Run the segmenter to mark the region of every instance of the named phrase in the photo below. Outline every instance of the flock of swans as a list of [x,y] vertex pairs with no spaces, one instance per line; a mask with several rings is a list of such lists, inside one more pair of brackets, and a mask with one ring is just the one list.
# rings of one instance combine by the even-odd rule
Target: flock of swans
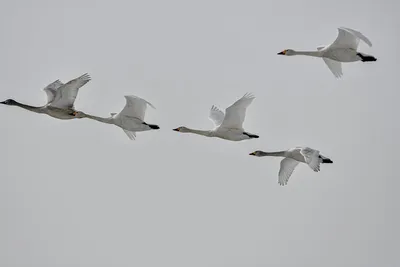
[[[85,74],[64,84],[59,79],[43,88],[47,95],[47,105],[36,107],[20,103],[12,99],[4,100],[1,104],[19,107],[34,112],[48,115],[55,118],[64,120],[82,118],[86,118],[108,124],[112,124],[121,128],[131,140],[136,139],[136,132],[161,129],[158,125],[146,123],[144,119],[147,106],[154,107],[151,103],[139,97],[131,95],[125,96],[126,106],[118,113],[111,113],[109,118],[99,117],[75,110],[74,103],[79,89],[91,80],[89,74]],[[335,77],[339,78],[343,75],[341,63],[360,61],[365,62],[378,60],[373,56],[357,51],[360,39],[368,45],[373,45],[362,33],[348,28],[340,27],[335,41],[331,45],[317,47],[317,51],[296,51],[288,48],[277,54],[287,56],[302,55],[322,58]],[[208,117],[214,124],[214,130],[198,130],[182,126],[172,130],[182,133],[190,133],[210,137],[215,137],[232,141],[238,141],[259,138],[259,136],[244,130],[243,125],[247,109],[255,97],[251,94],[246,94],[223,111],[216,106],[212,106]],[[321,155],[319,151],[308,147],[297,147],[284,151],[272,152],[256,151],[249,154],[257,157],[272,156],[285,158],[281,161],[278,176],[278,184],[286,185],[296,166],[300,163],[305,163],[315,172],[320,171],[320,164],[333,163],[331,159]]]

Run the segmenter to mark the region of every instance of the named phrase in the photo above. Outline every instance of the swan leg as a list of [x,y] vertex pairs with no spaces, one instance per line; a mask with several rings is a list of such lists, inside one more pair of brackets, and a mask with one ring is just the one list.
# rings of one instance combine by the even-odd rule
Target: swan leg
[[259,136],[257,135],[244,132],[242,133],[250,138],[259,138]]
[[378,59],[373,56],[368,55],[364,55],[360,53],[356,53],[358,54],[356,55],[360,57],[362,62],[363,62],[378,61],[376,60]]

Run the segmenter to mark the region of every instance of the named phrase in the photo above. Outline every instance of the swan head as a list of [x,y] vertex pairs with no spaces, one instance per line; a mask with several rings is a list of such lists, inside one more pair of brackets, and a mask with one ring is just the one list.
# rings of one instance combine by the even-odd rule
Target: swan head
[[280,55],[284,55],[289,56],[295,55],[295,51],[291,49],[286,49],[282,51],[276,54]]
[[12,106],[17,104],[18,103],[14,100],[12,99],[8,99],[2,102],[0,102],[1,104],[8,105]]
[[250,155],[260,157],[262,156],[263,151],[258,150],[256,151],[255,151],[249,154]]
[[186,127],[183,126],[173,129],[173,131],[181,132],[186,133],[184,132],[189,132],[189,129]]

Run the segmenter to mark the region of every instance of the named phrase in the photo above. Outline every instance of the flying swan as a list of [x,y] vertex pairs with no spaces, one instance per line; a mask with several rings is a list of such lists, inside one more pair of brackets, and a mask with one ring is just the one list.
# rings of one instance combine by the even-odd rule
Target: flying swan
[[133,141],[136,137],[136,132],[146,131],[159,129],[159,126],[154,124],[149,124],[144,121],[145,113],[148,105],[155,109],[155,108],[152,104],[141,98],[133,95],[125,95],[126,102],[125,106],[120,113],[110,113],[111,117],[105,118],[99,117],[82,112],[78,112],[78,115],[82,117],[87,118],[98,121],[103,123],[112,124],[117,126],[123,129],[127,136]]
[[259,138],[259,136],[254,134],[249,133],[244,130],[242,126],[245,118],[247,108],[252,102],[255,97],[251,94],[247,93],[233,104],[226,109],[225,113],[217,107],[213,105],[210,111],[209,118],[214,124],[215,128],[212,130],[198,130],[192,129],[185,127],[179,127],[172,130],[184,133],[192,133],[209,137],[216,137],[227,140],[234,141],[238,141],[250,139],[255,138]]
[[368,38],[361,33],[350,28],[340,27],[338,30],[338,35],[336,39],[332,44],[325,46],[321,46],[317,47],[317,51],[297,51],[290,49],[283,50],[282,52],[278,53],[278,55],[287,55],[285,56],[301,55],[317,57],[321,57],[336,78],[343,76],[341,62],[345,63],[350,62],[363,61],[361,62],[375,61],[377,60],[374,56],[359,52],[357,50],[360,40],[364,41],[367,45],[372,46],[372,44]]
[[75,100],[77,96],[79,89],[84,85],[91,80],[90,76],[87,73],[77,78],[72,80],[65,84],[58,80],[55,81],[47,86],[43,89],[47,95],[47,104],[43,106],[37,107],[32,106],[20,103],[12,99],[10,99],[0,102],[2,104],[12,106],[17,106],[22,108],[36,113],[45,114],[55,118],[64,120],[78,118],[82,118],[79,113],[75,110],[74,105]]
[[312,149],[308,147],[296,147],[285,151],[273,152],[264,152],[259,150],[248,154],[259,157],[269,156],[284,157],[280,164],[280,168],[278,176],[278,183],[282,186],[286,185],[295,168],[300,162],[308,164],[309,167],[316,172],[320,171],[320,163],[332,163],[334,162],[330,159],[321,155],[319,151]]

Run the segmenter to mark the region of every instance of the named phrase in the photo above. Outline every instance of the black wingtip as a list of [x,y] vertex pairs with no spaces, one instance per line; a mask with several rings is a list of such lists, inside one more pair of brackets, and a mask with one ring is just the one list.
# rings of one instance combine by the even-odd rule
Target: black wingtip
[[332,163],[334,162],[330,159],[324,159],[323,158],[322,163]]

